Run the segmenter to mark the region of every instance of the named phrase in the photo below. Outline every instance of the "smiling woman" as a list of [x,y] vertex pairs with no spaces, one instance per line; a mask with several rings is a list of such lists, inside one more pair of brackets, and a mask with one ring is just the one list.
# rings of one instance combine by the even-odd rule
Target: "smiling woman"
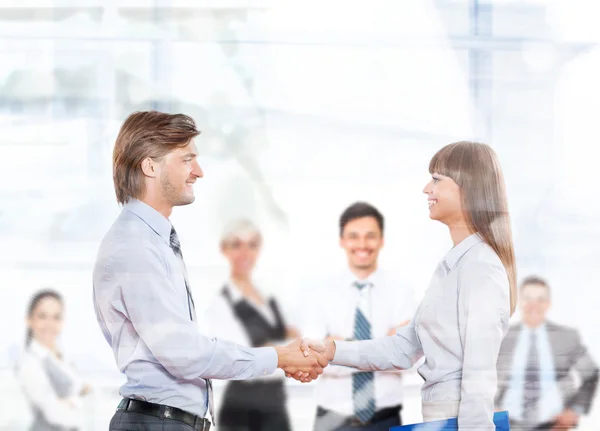
[[422,413],[425,421],[440,420],[458,416],[459,429],[494,431],[493,415],[497,378],[496,366],[501,342],[508,329],[509,318],[514,309],[515,295],[514,255],[503,176],[494,151],[488,145],[471,142],[457,142],[444,147],[432,157],[429,168],[432,178],[423,191],[428,197],[431,218],[445,224],[449,229],[454,245],[437,267],[425,295],[411,323],[397,329],[395,336],[365,341],[335,341],[319,342],[305,340],[301,348],[312,348],[321,353],[334,364],[355,367],[364,371],[409,369],[424,355],[425,361],[418,371],[425,381],[422,388]]
[[[262,248],[263,236],[258,227],[251,221],[245,218],[234,220],[228,223],[221,235],[220,250],[229,265],[229,277],[207,309],[207,322],[210,328],[210,335],[235,342],[241,345],[259,347],[281,344],[287,340],[299,337],[297,330],[286,324],[286,319],[276,295],[266,295],[254,279],[253,272]],[[287,395],[284,376],[280,373],[255,379],[251,382],[237,381],[228,382],[224,389],[222,405],[218,414],[219,431],[290,431],[291,427],[287,406]]]
[[89,392],[89,388],[81,382],[74,367],[66,361],[57,346],[57,340],[62,330],[63,318],[63,303],[62,298],[57,292],[50,290],[42,290],[32,297],[28,310],[27,317],[28,329],[26,343],[26,350],[19,363],[17,377],[34,414],[34,420],[30,428],[31,431],[63,430],[78,430],[82,425],[81,402],[80,398]]

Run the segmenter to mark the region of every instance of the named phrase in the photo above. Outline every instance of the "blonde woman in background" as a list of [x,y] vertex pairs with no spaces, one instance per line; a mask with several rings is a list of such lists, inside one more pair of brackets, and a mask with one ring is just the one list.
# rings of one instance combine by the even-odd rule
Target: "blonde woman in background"
[[[229,263],[230,273],[228,280],[208,309],[208,323],[211,335],[243,345],[257,347],[278,344],[288,339],[299,337],[298,331],[286,324],[277,300],[271,296],[267,296],[258,289],[252,277],[253,270],[261,250],[262,236],[255,224],[244,218],[230,223],[223,232],[220,245],[222,253]],[[286,406],[285,375],[277,374],[248,381],[229,381],[226,385],[217,420],[219,431],[289,431],[291,428]]]
[[411,323],[398,329],[395,335],[374,340],[352,342],[304,340],[301,348],[307,352],[309,347],[320,352],[334,364],[350,366],[363,370],[409,369],[424,355],[425,361],[418,371],[424,379],[422,390],[422,412],[425,422],[458,417],[459,430],[493,431],[494,397],[497,387],[496,364],[501,343],[508,329],[509,319],[515,308],[516,298],[515,261],[504,179],[495,153],[488,145],[471,142],[458,142],[446,146],[436,153],[430,162],[429,169],[432,178],[423,191],[428,197],[430,218],[447,225],[454,246],[436,268],[430,285]]
[[27,313],[27,335],[25,352],[17,367],[17,377],[35,417],[29,431],[71,431],[81,429],[83,422],[81,407],[81,398],[89,393],[89,387],[83,383],[74,367],[66,361],[58,348],[57,341],[62,329],[64,308],[62,297],[54,290],[42,290],[34,295],[30,301]]

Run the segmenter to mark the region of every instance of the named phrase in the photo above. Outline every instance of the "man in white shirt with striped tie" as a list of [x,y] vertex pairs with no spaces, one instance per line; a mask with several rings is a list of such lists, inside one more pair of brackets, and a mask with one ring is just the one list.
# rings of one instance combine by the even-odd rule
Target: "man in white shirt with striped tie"
[[[398,326],[407,323],[415,311],[414,291],[388,272],[378,268],[378,255],[384,244],[384,217],[376,208],[366,202],[355,202],[342,213],[339,221],[340,235],[340,246],[346,251],[348,268],[341,273],[311,283],[319,292],[321,299],[316,306],[311,306],[304,317],[303,332],[307,337],[324,338],[339,340],[350,339],[359,340],[376,338],[393,334]],[[314,431],[345,431],[349,430],[388,431],[390,427],[401,425],[402,393],[402,372],[363,372],[347,367],[330,365],[324,372],[315,389],[317,408]]]

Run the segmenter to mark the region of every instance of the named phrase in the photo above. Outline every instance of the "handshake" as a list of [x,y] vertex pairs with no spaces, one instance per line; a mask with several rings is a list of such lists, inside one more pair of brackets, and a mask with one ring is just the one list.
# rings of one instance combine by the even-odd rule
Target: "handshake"
[[283,369],[287,377],[290,377],[302,382],[306,383],[316,379],[322,374],[324,369],[334,357],[335,353],[335,344],[333,340],[322,341],[304,338],[306,339],[299,339],[285,346],[275,348],[278,356],[278,368]]

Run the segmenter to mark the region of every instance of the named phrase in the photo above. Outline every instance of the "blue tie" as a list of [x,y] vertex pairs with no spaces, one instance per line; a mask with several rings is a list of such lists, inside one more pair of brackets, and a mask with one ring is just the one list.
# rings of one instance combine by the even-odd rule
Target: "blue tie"
[[[375,412],[374,383],[374,372],[359,372],[353,373],[353,402],[355,415],[364,423],[368,422],[373,416]],[[359,340],[366,340],[371,339],[371,324],[358,306],[355,313],[354,333],[354,339]],[[368,285],[368,283],[363,283],[355,282],[354,284],[360,291]]]

